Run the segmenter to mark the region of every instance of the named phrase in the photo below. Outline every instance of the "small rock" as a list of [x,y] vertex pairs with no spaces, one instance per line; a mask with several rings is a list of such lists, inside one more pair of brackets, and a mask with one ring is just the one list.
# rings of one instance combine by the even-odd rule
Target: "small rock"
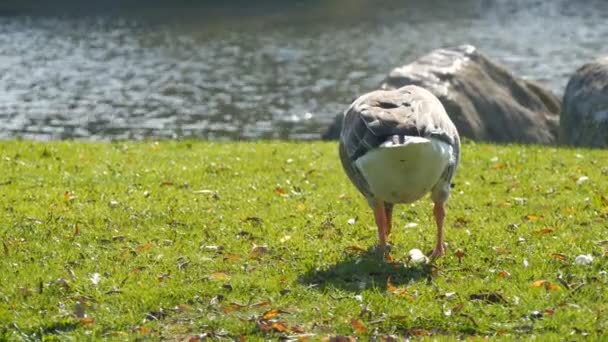
[[575,263],[579,265],[588,265],[592,263],[593,261],[593,256],[589,254],[584,254],[586,255],[580,255],[575,258]]
[[417,249],[413,249],[408,252],[409,258],[409,260],[413,263],[417,264],[424,263],[428,263],[428,259],[421,250]]

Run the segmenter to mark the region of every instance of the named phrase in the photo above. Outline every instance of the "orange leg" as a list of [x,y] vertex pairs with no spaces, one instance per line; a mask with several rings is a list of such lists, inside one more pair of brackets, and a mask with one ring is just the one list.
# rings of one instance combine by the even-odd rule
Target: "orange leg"
[[382,251],[386,251],[387,243],[387,236],[388,222],[384,202],[378,201],[373,208],[375,219],[376,224],[378,229],[379,247]]
[[392,227],[392,219],[393,205],[394,204],[386,203],[385,202],[384,207],[386,217],[387,225],[387,237],[390,235]]
[[445,253],[445,249],[443,241],[443,229],[445,217],[445,208],[444,203],[435,202],[433,211],[437,227],[437,234],[436,245],[430,257],[433,259],[443,256]]

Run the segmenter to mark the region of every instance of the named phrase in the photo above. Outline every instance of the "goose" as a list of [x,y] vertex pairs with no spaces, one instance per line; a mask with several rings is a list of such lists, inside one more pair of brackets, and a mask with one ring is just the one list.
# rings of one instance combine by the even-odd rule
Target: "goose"
[[378,231],[379,249],[387,253],[387,238],[391,231],[394,204],[415,202],[429,193],[434,204],[433,211],[437,230],[436,237],[436,244],[430,255],[431,260],[445,255],[444,236],[443,231],[446,212],[445,205],[450,194],[451,184],[460,160],[460,138],[457,130],[440,101],[429,91],[419,86],[409,85],[398,89],[373,91],[357,98],[344,113],[343,122],[339,142],[339,155],[344,171],[350,180],[367,201],[373,212]]

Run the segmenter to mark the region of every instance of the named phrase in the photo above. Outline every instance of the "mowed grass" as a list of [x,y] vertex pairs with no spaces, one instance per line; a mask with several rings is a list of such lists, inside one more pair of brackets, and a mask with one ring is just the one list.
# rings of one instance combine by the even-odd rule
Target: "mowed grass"
[[[576,339],[586,335],[599,337],[608,331],[608,221],[608,152],[533,146],[502,146],[466,143],[449,205],[446,226],[447,256],[430,265],[416,265],[408,260],[408,251],[416,247],[427,253],[434,245],[435,230],[430,199],[395,207],[391,262],[385,262],[374,250],[377,238],[372,212],[341,170],[335,143],[250,142],[230,143],[183,141],[97,143],[5,141],[0,144],[0,340],[106,339],[199,340],[207,337],[250,340],[288,338],[318,340],[339,336],[385,339],[396,337],[451,339],[474,337]],[[575,257],[590,254],[592,263],[579,266]]]

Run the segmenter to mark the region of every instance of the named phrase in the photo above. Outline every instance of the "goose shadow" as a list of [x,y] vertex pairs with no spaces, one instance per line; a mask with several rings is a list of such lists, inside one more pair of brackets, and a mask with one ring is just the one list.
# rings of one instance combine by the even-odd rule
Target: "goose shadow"
[[389,284],[396,287],[418,281],[431,282],[435,267],[430,264],[407,265],[403,260],[384,261],[382,254],[372,247],[368,250],[350,254],[335,264],[324,267],[313,268],[298,278],[298,282],[303,285],[321,290],[328,289],[339,289],[351,292],[359,292],[365,289],[377,289],[381,291],[386,291]]

